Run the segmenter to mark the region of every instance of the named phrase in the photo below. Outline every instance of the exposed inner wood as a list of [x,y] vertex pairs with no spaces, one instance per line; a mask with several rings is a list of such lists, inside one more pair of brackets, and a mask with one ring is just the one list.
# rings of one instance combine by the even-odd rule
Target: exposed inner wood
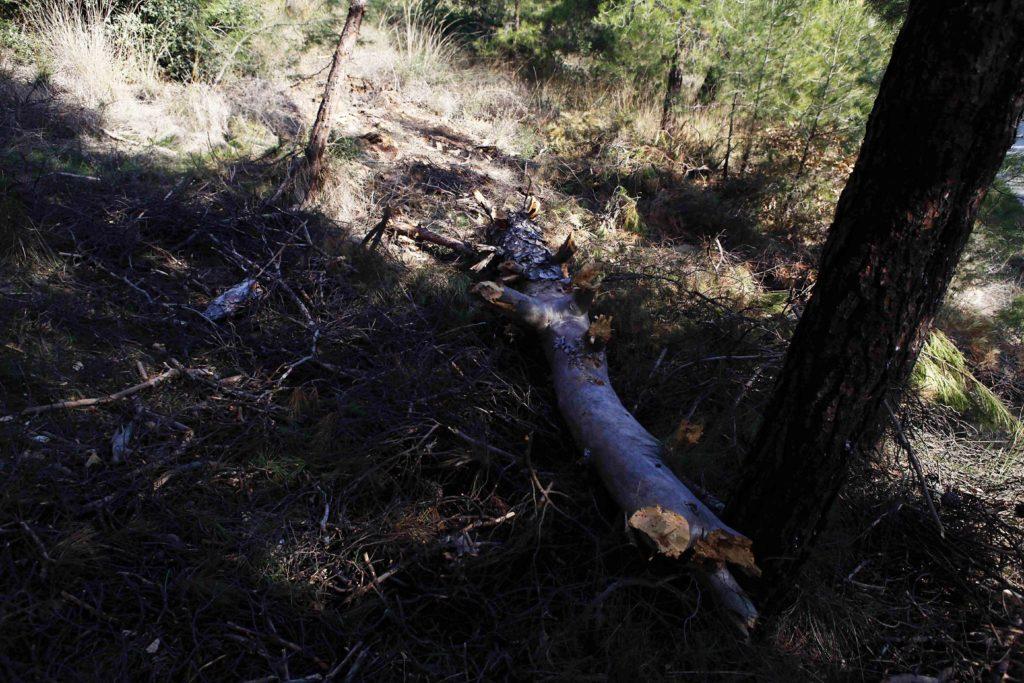
[[570,280],[562,248],[555,254],[546,244],[540,227],[531,219],[529,210],[512,213],[495,239],[505,283],[518,285],[519,289],[496,282],[481,282],[475,289],[480,296],[538,332],[551,368],[559,407],[575,439],[634,528],[643,533],[662,554],[674,558],[690,552],[697,567],[706,572],[705,581],[742,626],[748,627],[756,621],[757,611],[727,570],[726,563],[736,565],[749,574],[758,575],[750,540],[721,521],[669,468],[662,458],[662,444],[627,411],[610,383],[604,346],[609,338],[603,321],[595,334],[587,308],[594,295],[593,273],[585,268]]

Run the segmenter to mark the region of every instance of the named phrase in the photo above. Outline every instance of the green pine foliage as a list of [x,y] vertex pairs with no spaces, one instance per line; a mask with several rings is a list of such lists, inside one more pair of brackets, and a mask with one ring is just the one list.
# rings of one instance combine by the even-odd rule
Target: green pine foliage
[[537,0],[468,2],[464,0],[428,0],[423,7],[445,20],[448,31],[457,32],[478,55],[515,61],[523,75],[542,81],[553,78],[586,84],[591,91],[617,90],[660,107],[673,54],[679,45],[684,93],[677,107],[714,111],[733,120],[743,167],[785,159],[791,167],[789,183],[805,192],[816,192],[806,167],[809,159],[824,147],[837,146],[844,155],[856,150],[896,33],[900,4],[837,0],[559,0],[550,3]]
[[1009,435],[1015,442],[1024,437],[1024,424],[1007,406],[1003,400],[974,376],[968,368],[966,358],[949,337],[939,330],[933,330],[920,355],[912,374],[912,383],[922,396],[972,418],[976,424],[995,432]]
[[139,1],[121,0],[118,4],[120,11],[113,13],[113,21],[118,24],[122,32],[156,46],[159,66],[169,78],[181,81],[195,81],[216,76],[228,67],[243,73],[256,71],[259,67],[259,55],[250,48],[252,34],[259,28],[261,16],[260,4],[249,0],[145,0]]

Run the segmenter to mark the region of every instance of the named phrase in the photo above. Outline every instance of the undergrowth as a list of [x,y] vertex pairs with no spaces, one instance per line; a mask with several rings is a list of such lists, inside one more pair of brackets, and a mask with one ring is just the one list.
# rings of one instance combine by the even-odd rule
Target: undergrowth
[[[284,177],[307,112],[281,92],[313,96],[339,16],[296,7],[295,61],[283,87],[244,73],[184,85],[157,78],[147,107],[121,111],[24,72],[3,73],[0,172],[0,407],[0,517],[0,677],[11,680],[395,680],[678,680],[682,679],[871,680],[907,672],[981,681],[1014,669],[1021,614],[1022,537],[1011,504],[1024,482],[1010,467],[996,471],[988,428],[1019,435],[1010,386],[988,387],[992,373],[940,332],[932,336],[916,372],[924,403],[911,398],[904,408],[946,535],[939,534],[913,474],[890,443],[856,468],[801,583],[797,599],[744,643],[685,565],[654,555],[632,535],[560,419],[545,360],[531,335],[478,305],[466,263],[444,250],[388,235],[374,248],[357,245],[388,205],[398,220],[470,241],[482,240],[485,226],[474,190],[502,208],[535,193],[555,242],[573,229],[582,260],[600,263],[604,278],[594,311],[612,317],[611,374],[625,405],[669,448],[670,465],[702,490],[723,498],[750,440],[811,282],[827,201],[849,158],[837,148],[813,158],[811,174],[825,185],[783,207],[793,185],[793,153],[724,175],[729,110],[716,106],[682,114],[676,134],[662,133],[652,101],[583,84],[527,84],[451,55],[450,29],[410,5],[363,41],[353,60],[351,102],[337,128],[325,198],[307,211],[265,202]],[[218,294],[248,277],[259,279],[264,295],[230,321],[214,325],[199,313]],[[190,372],[117,401],[77,410],[18,411],[68,398],[102,397],[179,367]],[[780,129],[778,148],[793,150],[800,138]],[[207,139],[189,148],[187,132]]]

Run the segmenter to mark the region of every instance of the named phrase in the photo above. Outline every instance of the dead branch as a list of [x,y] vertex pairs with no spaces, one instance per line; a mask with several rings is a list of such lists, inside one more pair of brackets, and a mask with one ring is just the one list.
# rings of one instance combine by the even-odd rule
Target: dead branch
[[324,92],[305,154],[303,171],[306,177],[307,185],[303,202],[307,201],[312,195],[318,191],[323,182],[325,166],[324,159],[333,123],[335,109],[341,93],[342,75],[346,67],[346,63],[357,41],[368,0],[351,0],[346,20],[333,57]]
[[18,413],[2,417],[0,421],[10,421],[17,415],[34,415],[53,410],[84,408],[114,402],[182,375],[184,370],[177,368],[170,368],[164,372],[145,381],[109,395],[101,397],[69,400],[38,406],[26,408]]
[[374,249],[379,245],[384,233],[389,230],[395,233],[417,241],[425,242],[446,248],[472,258],[479,258],[485,255],[489,256],[495,250],[488,245],[478,245],[452,238],[430,230],[420,225],[411,226],[398,224],[393,220],[396,212],[389,206],[385,206],[381,220],[365,235],[361,242],[361,246]]
[[609,335],[602,325],[596,334],[588,309],[599,279],[595,268],[585,269],[570,281],[560,260],[566,258],[566,249],[557,255],[546,245],[541,228],[532,221],[537,205],[527,197],[523,210],[508,215],[507,227],[496,239],[497,252],[503,263],[502,271],[513,275],[521,290],[491,281],[479,283],[474,290],[489,303],[540,333],[551,370],[560,410],[587,460],[593,463],[606,487],[626,514],[630,525],[644,534],[661,553],[673,558],[691,554],[706,583],[744,632],[755,624],[758,612],[728,571],[726,564],[734,564],[750,574],[758,575],[750,540],[721,521],[662,461],[662,444],[635,420],[612,388],[603,346]]
[[916,475],[921,491],[931,515],[936,523],[941,538],[945,538],[945,530],[927,485],[921,465],[907,437],[899,420],[888,399],[884,401],[887,412],[896,434],[897,441],[907,455]]
[[325,661],[314,655],[309,654],[305,648],[274,633],[261,633],[247,628],[229,621],[227,625],[231,628],[248,637],[254,640],[266,639],[275,644],[286,648],[296,653],[311,657],[318,667],[326,671],[331,667]]

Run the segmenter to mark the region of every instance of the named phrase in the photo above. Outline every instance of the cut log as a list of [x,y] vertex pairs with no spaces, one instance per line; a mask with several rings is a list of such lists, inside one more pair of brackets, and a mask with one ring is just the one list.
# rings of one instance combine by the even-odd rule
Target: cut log
[[759,574],[748,538],[723,523],[672,471],[662,459],[662,444],[628,412],[611,386],[604,346],[608,334],[594,334],[587,308],[593,297],[593,278],[587,269],[571,281],[562,262],[566,255],[551,252],[540,229],[526,210],[512,213],[495,240],[499,259],[504,259],[502,272],[514,272],[521,289],[489,281],[476,285],[477,294],[539,333],[552,372],[559,408],[586,460],[593,464],[605,486],[626,515],[629,525],[645,535],[659,552],[674,559],[688,552],[705,580],[744,631],[754,625],[757,611],[725,567],[731,563],[751,575]]

